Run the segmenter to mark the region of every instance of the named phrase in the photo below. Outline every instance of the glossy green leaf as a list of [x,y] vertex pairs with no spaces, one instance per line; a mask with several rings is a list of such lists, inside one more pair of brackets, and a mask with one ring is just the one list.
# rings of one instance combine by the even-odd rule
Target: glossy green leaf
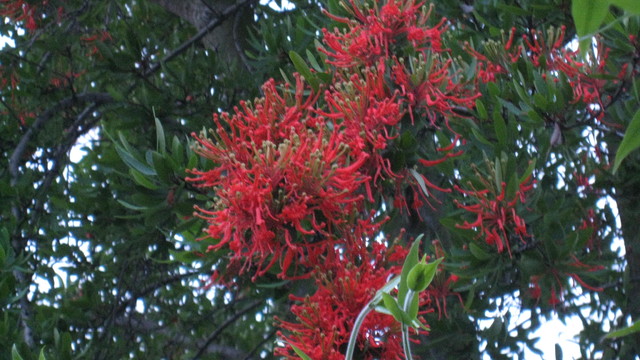
[[130,168],[129,171],[135,182],[144,187],[151,190],[156,190],[160,187],[151,180],[141,173],[133,168]]
[[619,167],[622,161],[633,151],[640,147],[640,109],[635,114],[626,130],[623,138],[617,151],[615,159],[613,169],[614,174]]
[[403,311],[399,305],[397,300],[392,296],[386,293],[382,293],[382,297],[383,303],[385,307],[393,316],[398,322],[405,324],[411,324],[412,320],[408,316],[408,314]]
[[160,121],[155,115],[155,113],[154,112],[154,117],[156,132],[156,147],[157,151],[163,154],[166,153],[166,141],[165,137],[164,130]]
[[168,159],[161,154],[156,152],[152,152],[153,165],[156,172],[161,181],[167,184],[172,184],[174,175],[172,168],[168,162]]
[[144,211],[149,209],[148,207],[144,206],[140,206],[132,204],[120,199],[118,199],[118,202],[123,206],[131,210],[136,211]]
[[432,281],[437,271],[438,266],[442,262],[443,258],[436,259],[437,260],[427,264],[424,259],[416,264],[409,272],[407,276],[407,284],[408,288],[417,293],[424,291],[428,287]]
[[319,82],[317,78],[311,71],[304,60],[299,54],[292,50],[289,52],[289,56],[294,65],[296,69],[305,79],[313,89],[313,90],[317,92],[319,88]]
[[494,129],[499,145],[503,148],[505,148],[507,144],[507,130],[506,123],[503,117],[498,108],[496,108],[493,113],[493,121]]

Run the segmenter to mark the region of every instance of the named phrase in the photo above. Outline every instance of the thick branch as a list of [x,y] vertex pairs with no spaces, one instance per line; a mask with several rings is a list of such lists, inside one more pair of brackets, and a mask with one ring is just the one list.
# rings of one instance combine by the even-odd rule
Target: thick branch
[[85,103],[92,102],[99,105],[112,102],[113,98],[108,93],[82,93],[64,99],[38,116],[30,128],[25,133],[20,140],[9,160],[9,170],[11,177],[11,185],[15,186],[19,174],[18,171],[21,159],[31,138],[39,131],[44,124],[60,111],[71,107],[80,103]]
[[168,56],[155,66],[159,66],[201,39],[206,47],[215,51],[225,61],[230,65],[243,60],[243,46],[238,46],[234,40],[236,38],[246,39],[246,26],[252,21],[251,12],[243,11],[257,0],[246,0],[238,2],[234,0],[217,0],[211,3],[201,0],[150,0],[190,23],[200,31]]

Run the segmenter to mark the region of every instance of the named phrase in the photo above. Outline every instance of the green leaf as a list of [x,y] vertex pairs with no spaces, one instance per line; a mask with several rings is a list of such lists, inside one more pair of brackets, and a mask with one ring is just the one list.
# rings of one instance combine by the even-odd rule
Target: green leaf
[[478,98],[476,101],[475,106],[476,104],[476,110],[478,114],[478,116],[481,120],[485,120],[488,118],[488,114],[486,109],[482,101]]
[[156,172],[160,180],[165,183],[170,184],[172,183],[174,173],[172,167],[168,163],[168,159],[164,158],[163,155],[157,152],[152,152],[153,165]]
[[398,299],[402,304],[409,289],[407,285],[407,278],[409,273],[414,266],[418,263],[419,259],[419,255],[418,255],[420,243],[423,235],[418,236],[412,245],[403,265],[400,282],[398,286]]
[[628,12],[636,15],[640,15],[640,1],[636,0],[610,0],[611,4],[612,4]]
[[300,349],[291,343],[289,343],[289,344],[297,355],[301,357],[302,360],[313,360],[307,355]]
[[44,347],[43,347],[40,352],[38,359],[39,360],[46,360],[46,357],[44,353]]
[[416,170],[412,169],[409,169],[410,174],[414,177],[420,187],[422,191],[425,196],[430,196],[430,195],[426,186],[426,184],[421,174],[419,174]]
[[408,314],[403,311],[400,307],[396,299],[390,295],[386,293],[382,293],[383,303],[385,307],[393,316],[397,321],[406,324],[411,324],[412,320],[408,316]]
[[440,258],[435,261],[428,264],[425,262],[423,257],[423,260],[412,267],[407,276],[407,284],[408,288],[418,293],[425,290],[429,286],[433,279],[437,271],[437,266],[442,262],[443,258]]
[[134,211],[143,211],[149,209],[148,207],[135,205],[127,202],[123,200],[119,199],[117,201],[122,205],[127,208]]
[[11,351],[12,355],[12,360],[23,360],[22,356],[19,353],[15,344],[14,344]]
[[523,183],[533,172],[533,171],[535,168],[536,163],[536,159],[533,159],[529,161],[529,164],[527,168],[524,173],[523,173],[519,179],[519,184]]
[[494,128],[499,144],[502,148],[506,147],[507,139],[507,130],[506,123],[498,108],[497,107],[493,113],[493,120]]
[[302,57],[296,52],[292,50],[289,52],[289,56],[292,61],[294,66],[299,73],[303,76],[313,89],[313,90],[317,92],[319,88],[319,83],[317,77],[314,76],[310,69],[307,65]]
[[480,131],[474,128],[472,128],[471,131],[475,138],[481,143],[486,145],[493,146],[493,145],[494,144],[484,137]]
[[129,168],[129,172],[135,181],[135,182],[144,187],[151,190],[156,190],[160,187],[144,175],[138,171],[133,168]]
[[117,152],[123,161],[130,167],[136,170],[145,175],[150,175],[152,176],[156,174],[155,170],[146,164],[142,163],[141,161],[137,159],[128,151],[117,143],[115,147]]
[[307,49],[306,52],[307,58],[312,67],[318,72],[320,73],[324,72],[324,69],[321,67],[311,51]]
[[417,319],[418,314],[419,310],[419,303],[420,297],[416,293],[411,300],[411,302],[408,310],[407,311],[407,315],[409,319],[411,319],[412,323],[416,321]]
[[629,154],[640,146],[640,109],[635,114],[629,125],[626,130],[622,141],[617,151],[614,163],[613,172],[615,173],[619,167],[621,163]]
[[483,261],[488,260],[493,256],[480,247],[480,246],[473,242],[472,242],[470,243],[469,244],[469,249],[472,255],[479,260]]
[[628,327],[610,332],[604,337],[608,339],[622,337],[630,335],[634,333],[640,332],[640,321],[636,321],[635,323]]
[[167,153],[166,152],[166,143],[164,131],[162,125],[160,121],[155,115],[155,109],[154,112],[154,118],[156,129],[157,151],[163,154]]
[[572,0],[572,15],[574,19],[577,34],[581,43],[580,46],[583,51],[587,49],[590,43],[589,36],[595,33],[598,29],[607,15],[609,6],[609,0]]

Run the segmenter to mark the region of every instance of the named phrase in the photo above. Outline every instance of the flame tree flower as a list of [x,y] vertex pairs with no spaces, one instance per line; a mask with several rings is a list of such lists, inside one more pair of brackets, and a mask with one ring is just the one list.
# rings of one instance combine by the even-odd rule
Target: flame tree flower
[[507,198],[506,189],[506,183],[502,182],[500,192],[496,192],[487,180],[486,182],[487,188],[479,190],[465,190],[455,185],[454,190],[464,195],[467,200],[468,205],[457,200],[453,201],[458,207],[476,215],[476,220],[470,223],[466,221],[462,224],[458,224],[457,228],[479,230],[479,236],[483,237],[487,244],[495,247],[499,254],[506,249],[511,257],[510,234],[515,234],[521,239],[529,238],[525,221],[516,211],[517,204],[525,202],[527,192],[533,189],[534,184],[529,177],[520,183],[519,187],[512,198]]
[[[216,165],[212,170],[204,171],[192,170],[194,177],[189,179],[201,187],[213,189],[217,194],[211,209],[197,208],[199,216],[209,221],[208,236],[218,242],[208,250],[215,250],[228,246],[232,253],[232,261],[244,261],[241,273],[250,269],[255,272],[254,278],[263,275],[279,261],[281,278],[292,278],[287,272],[291,264],[312,268],[315,257],[308,257],[309,252],[317,253],[333,248],[341,233],[346,232],[354,211],[360,210],[364,196],[356,192],[368,178],[358,171],[369,155],[363,153],[353,160],[348,155],[348,146],[340,141],[339,127],[328,127],[323,120],[315,119],[310,109],[315,100],[314,96],[303,99],[303,87],[299,81],[295,93],[277,91],[272,80],[263,87],[265,97],[256,101],[254,105],[243,103],[233,116],[225,114],[214,116],[216,128],[214,141],[202,135],[196,138],[200,144],[195,150]],[[301,276],[308,276],[303,268]]]
[[[292,344],[313,359],[341,360],[345,358],[344,349],[347,345],[354,322],[361,310],[374,296],[377,290],[386,284],[390,277],[400,273],[402,261],[408,252],[397,244],[389,247],[383,244],[374,242],[369,252],[356,249],[333,257],[325,263],[325,271],[319,272],[316,278],[317,291],[310,296],[304,297],[290,296],[291,300],[297,303],[291,307],[291,313],[297,317],[297,322],[289,322],[282,319],[277,319],[278,326],[285,331],[278,334],[285,342],[285,346],[276,349],[276,355],[291,359],[299,358],[293,353]],[[357,359],[399,360],[404,358],[401,343],[401,324],[390,315],[372,312],[365,319],[357,338]]]
[[380,7],[375,3],[372,8],[363,10],[352,0],[344,6],[353,18],[347,19],[325,12],[328,16],[336,21],[347,25],[347,29],[343,31],[336,29],[333,32],[323,29],[325,48],[319,49],[330,57],[327,62],[339,68],[350,68],[358,66],[375,66],[381,58],[389,59],[395,48],[410,45],[417,51],[442,52],[441,34],[446,30],[446,19],[442,19],[434,28],[427,25],[433,6],[427,8],[413,0],[405,1],[390,1]]

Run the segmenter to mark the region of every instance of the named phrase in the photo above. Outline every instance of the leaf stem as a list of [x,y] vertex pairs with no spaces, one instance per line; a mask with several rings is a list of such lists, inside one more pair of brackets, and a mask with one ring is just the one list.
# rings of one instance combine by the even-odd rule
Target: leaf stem
[[[404,323],[402,325],[402,344],[405,355],[406,360],[413,360],[411,353],[411,349],[409,337],[409,325]],[[415,291],[408,289],[407,293],[404,300],[403,306],[403,310],[405,313],[409,311],[410,305],[415,295]]]

